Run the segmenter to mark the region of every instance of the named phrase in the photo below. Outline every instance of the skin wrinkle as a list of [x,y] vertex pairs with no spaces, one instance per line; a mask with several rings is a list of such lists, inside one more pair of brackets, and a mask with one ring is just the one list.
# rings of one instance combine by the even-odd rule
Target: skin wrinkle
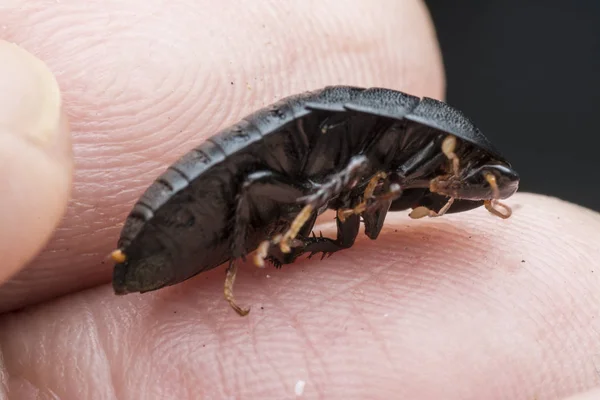
[[[107,378],[105,382],[100,378],[98,384],[102,385],[105,389],[112,397],[117,399],[122,397],[117,390],[115,383],[119,378],[116,372],[117,368],[111,361],[107,351],[108,347],[108,340],[103,340],[103,337],[110,339],[110,333],[105,331],[108,335],[101,334],[100,324],[103,320],[100,315],[94,319],[94,307],[86,301],[90,316],[88,319],[90,328],[89,333],[91,339],[95,339],[96,346],[94,346],[94,350],[99,349],[96,353],[99,358],[103,359],[104,372],[103,376]],[[95,376],[99,375],[95,372]],[[89,392],[93,393],[93,389]]]
[[[600,352],[597,342],[598,319],[594,314],[599,300],[600,277],[590,271],[600,254],[588,244],[600,228],[599,215],[553,199],[520,194],[510,200],[516,211],[512,220],[498,221],[483,210],[443,218],[412,221],[403,213],[391,216],[381,237],[374,243],[361,236],[355,247],[324,262],[312,259],[281,270],[258,271],[250,264],[243,265],[236,286],[238,298],[254,308],[247,320],[235,316],[222,299],[223,269],[218,269],[159,293],[115,297],[107,285],[1,317],[0,344],[14,389],[20,382],[48,382],[43,393],[62,393],[62,387],[73,397],[82,381],[98,391],[105,390],[89,366],[93,348],[85,338],[92,327],[77,323],[91,317],[103,341],[120,396],[173,393],[218,398],[229,392],[243,398],[291,398],[296,380],[305,379],[307,399],[322,394],[330,398],[472,398],[501,399],[557,398],[600,383],[592,357]],[[65,251],[60,259],[49,253],[31,268],[48,274],[37,276],[43,289],[65,278],[50,263],[67,264],[74,281],[93,274],[100,281],[104,275],[86,258],[99,253],[117,232],[129,204],[158,169],[157,165],[179,154],[165,154],[159,162],[145,162],[146,175],[127,170],[120,177],[111,169],[103,176],[86,158],[118,168],[120,161],[134,155],[132,166],[149,154],[128,154],[132,143],[125,140],[165,121],[123,121],[130,103],[100,111],[118,90],[105,92],[107,80],[116,86],[129,82],[128,92],[142,100],[150,91],[142,77],[136,81],[107,79],[119,63],[100,53],[100,63],[87,65],[90,59],[77,21],[68,20],[69,8],[78,7],[77,19],[83,19],[97,7],[142,7],[136,1],[85,4],[69,0],[48,8],[36,24],[23,23],[37,13],[14,11],[6,18],[10,39],[26,38],[30,49],[50,62],[75,109],[76,151],[80,169],[74,210],[56,240]],[[232,89],[228,76],[217,102],[235,98],[243,106],[228,113],[229,105],[220,108],[225,120],[254,107],[272,94],[318,86],[333,78],[365,85],[378,83],[440,98],[442,74],[423,25],[413,3],[390,2],[394,7],[373,8],[365,4],[349,15],[357,33],[386,32],[374,53],[367,53],[369,71],[348,71],[363,66],[346,53],[327,61],[341,66],[335,74],[318,59],[297,66],[296,73],[257,89],[261,76],[278,76],[276,71],[266,71],[258,55],[246,59],[245,52],[218,52],[218,36],[196,43],[215,43],[217,55],[206,53],[208,62],[222,56],[239,57],[229,68],[239,71]],[[183,137],[167,130],[169,149],[180,149],[185,138],[208,133],[201,115],[216,111],[198,108],[198,117]],[[82,248],[66,240],[98,229],[99,245]],[[396,367],[395,375],[380,356],[382,342],[389,347],[386,354]],[[310,340],[320,358],[306,361],[306,339]],[[249,33],[258,27],[237,30],[241,49]],[[318,11],[335,3],[297,3]],[[64,45],[51,44],[51,28],[59,33]],[[22,287],[22,298],[34,298],[26,285],[33,278],[31,274]],[[244,13],[234,12],[236,28],[243,28]],[[225,2],[212,17],[215,21],[230,9]],[[125,22],[132,12],[112,14],[111,18]],[[142,43],[122,41],[121,48],[129,50]],[[339,290],[339,295],[324,303],[317,300]],[[58,13],[69,29],[56,29]],[[90,68],[107,69],[89,80]],[[7,291],[0,295],[1,304],[10,306]],[[104,40],[118,42],[110,31],[104,31]],[[322,306],[310,308],[303,307],[308,298]],[[323,25],[334,36],[340,33],[334,25]],[[366,275],[374,277],[358,285],[350,284]],[[295,29],[287,23],[285,29],[301,34],[309,29]],[[358,269],[359,262],[371,262],[370,268]],[[394,264],[375,275],[376,267]],[[120,135],[125,148],[114,147]],[[315,23],[311,32],[324,36]],[[150,95],[167,99],[162,91]],[[73,65],[62,65],[60,60],[71,60]],[[184,54],[169,48],[170,55]],[[169,75],[152,73],[145,78]],[[324,41],[338,47],[331,37]],[[361,291],[364,301],[354,300]],[[327,20],[328,12],[316,13]],[[140,17],[136,30],[145,24]],[[349,8],[344,1],[336,7]],[[369,10],[376,16],[364,18]],[[164,26],[156,31],[165,36]],[[305,20],[300,12],[293,17]]]
[[384,358],[388,363],[389,368],[385,373],[392,374],[399,374],[400,372],[393,361],[389,347],[386,343],[387,342],[383,335],[380,334],[374,324],[370,320],[369,316],[366,315],[359,310],[353,302],[353,310],[356,310],[356,315],[364,319],[368,330],[377,344]]
[[[198,310],[205,310],[204,302],[197,302],[191,305],[180,298],[174,300],[170,297],[159,294],[156,298],[166,299],[169,303],[159,303],[155,305],[149,310],[150,316],[147,320],[154,321],[163,321],[165,324],[164,314],[167,313],[170,318],[176,318],[172,311],[177,309],[177,317],[179,320],[184,319],[181,324],[189,323],[189,329],[197,333],[199,337],[204,334],[204,339],[201,339],[204,344],[208,343],[207,347],[202,346],[202,349],[208,351],[212,348],[216,348],[220,347],[221,337],[218,333],[221,323],[213,318],[209,315],[203,315],[199,314]],[[211,364],[216,365],[217,377],[215,381],[220,381],[220,376],[226,377],[225,370],[221,368],[223,364],[216,360]],[[204,321],[204,325],[200,329],[193,324],[198,320]],[[177,331],[174,326],[170,326],[166,331],[173,330],[175,335]],[[221,392],[215,395],[216,398],[222,398],[225,394]],[[181,339],[174,336],[173,341],[177,344]],[[144,352],[144,349],[139,349],[135,352]],[[198,347],[200,342],[196,340],[196,346]],[[206,360],[204,365],[211,365]],[[179,290],[174,288],[176,293]],[[187,316],[188,313],[192,315]]]
[[[476,344],[475,348],[470,348],[473,353],[470,358],[464,359],[464,365],[446,377],[447,380],[457,380],[456,374],[463,370],[466,375],[469,366],[473,364],[473,357],[477,358],[475,354],[486,354],[485,350],[480,352],[480,347],[482,347],[492,354],[496,354],[494,358],[501,360],[498,356],[498,350],[505,348],[509,351],[505,357],[513,353],[518,350],[510,342],[503,344],[502,335],[502,330],[507,330],[514,331],[514,327],[510,326],[504,327],[500,325],[496,326],[490,326],[481,333],[484,335],[490,331],[497,329],[502,329],[494,335],[499,342],[490,348],[492,342],[486,343],[473,343],[473,333],[462,339],[458,339],[465,333],[451,321],[458,317],[460,321],[469,318],[474,318],[481,321],[482,323],[497,320],[499,324],[505,318],[494,318],[494,314],[507,314],[505,321],[510,321],[511,316],[519,319],[513,321],[516,326],[527,324],[526,319],[532,311],[530,307],[521,311],[513,311],[514,305],[521,305],[522,296],[518,296],[514,301],[510,300],[515,297],[513,291],[524,293],[530,289],[537,293],[561,290],[559,286],[555,283],[550,286],[541,286],[538,284],[527,288],[525,285],[533,279],[527,276],[531,274],[508,275],[503,281],[497,282],[496,286],[491,288],[493,297],[499,298],[503,298],[509,303],[504,303],[505,307],[498,309],[496,304],[497,311],[490,313],[490,309],[482,304],[490,304],[487,300],[481,297],[482,290],[488,289],[484,285],[480,291],[471,292],[469,298],[463,298],[462,292],[466,293],[467,287],[463,284],[457,292],[456,284],[460,285],[460,282],[454,283],[452,276],[445,272],[450,266],[442,266],[433,259],[423,260],[422,263],[428,263],[418,267],[409,262],[409,264],[403,264],[401,259],[397,268],[411,270],[413,275],[422,273],[420,271],[428,271],[438,269],[437,277],[428,272],[427,279],[429,289],[421,292],[421,307],[415,309],[407,308],[409,304],[414,304],[414,302],[406,303],[406,297],[399,299],[399,303],[389,312],[390,314],[386,319],[386,323],[391,324],[396,328],[382,330],[382,328],[378,329],[381,333],[388,332],[388,336],[386,339],[391,347],[389,353],[394,356],[392,360],[399,360],[409,361],[405,366],[402,361],[397,364],[402,366],[398,375],[402,377],[402,381],[406,380],[406,388],[402,389],[401,394],[414,394],[417,389],[413,380],[420,371],[424,371],[423,368],[430,368],[430,374],[417,379],[416,382],[427,383],[427,376],[431,377],[434,370],[440,366],[433,361],[436,357],[431,353],[426,350],[420,356],[421,364],[417,365],[411,359],[415,360],[417,349],[411,350],[414,346],[413,340],[418,338],[421,351],[430,347],[438,349],[442,345],[448,340],[463,344],[467,348]],[[504,221],[494,221],[487,213],[477,211],[468,215],[455,218],[462,227],[468,229],[472,222],[474,234],[481,229],[486,229],[489,235],[493,234],[496,235],[490,243],[495,247],[486,249],[487,252],[499,252],[503,254],[502,250],[506,244],[506,240],[515,241],[514,248],[522,252],[533,253],[523,248],[518,248],[519,243],[518,239],[503,235],[509,232],[521,232],[520,237],[525,232],[522,228],[531,221],[540,221],[536,224],[543,224],[547,219],[542,217],[547,213],[543,210],[530,208],[523,209],[524,214],[533,218],[527,218],[517,219],[505,224]],[[328,391],[337,393],[344,392],[343,388],[345,384],[341,381],[334,386],[339,379],[338,375],[340,370],[344,365],[350,369],[353,364],[356,369],[356,364],[350,363],[348,359],[340,365],[340,361],[336,355],[340,345],[340,340],[329,343],[318,338],[317,330],[320,324],[316,319],[313,324],[308,321],[299,321],[308,329],[310,329],[312,335],[317,334],[320,353],[322,354],[323,359],[329,366],[327,370],[330,370],[329,376],[335,377],[328,384],[324,386]],[[160,315],[156,315],[157,310],[153,307],[140,308],[137,303],[141,303],[143,296],[127,302],[125,307],[119,300],[109,296],[106,300],[102,307],[103,310],[115,309],[111,304],[119,303],[121,304],[119,313],[139,313],[141,312],[147,316],[142,315],[136,319],[138,322],[123,328],[115,327],[123,332],[132,331],[128,341],[138,342],[141,339],[133,333],[139,329],[139,324],[149,317],[149,321],[156,321],[160,319]],[[181,301],[198,292],[197,286],[202,286],[201,291],[206,291],[206,285],[214,286],[213,290],[209,290],[213,295],[217,296],[220,290],[222,274],[218,273],[213,273],[209,280],[198,280],[194,285],[188,286],[186,291],[179,289],[178,291]],[[232,338],[240,338],[248,335],[244,333],[245,325],[252,322],[239,319],[227,319],[228,323],[221,328],[227,330],[227,336],[217,335],[223,339],[222,344],[220,348],[227,348],[232,344],[229,344]],[[547,359],[551,357],[553,353],[561,353],[560,349],[563,349],[564,337],[560,336],[548,336],[541,340],[537,338],[535,348],[543,348],[549,345],[548,350],[537,356],[533,359]],[[417,222],[413,225],[418,225],[423,227],[424,231],[432,232],[433,237],[450,237],[452,232],[452,225],[433,222],[435,220],[428,220],[423,222]],[[22,330],[32,331],[36,331],[27,326],[27,319],[15,317],[8,320],[6,316],[3,322],[7,332],[11,332],[18,337],[21,335],[15,329],[15,324],[20,325]],[[518,379],[519,375],[530,376],[529,384],[544,387],[535,378],[536,374],[543,373],[538,367],[532,377],[532,370],[528,368],[524,368],[505,376],[504,380],[509,381],[513,379]],[[270,330],[262,334],[258,331],[252,339],[248,337],[248,340],[257,341],[267,345],[267,348],[273,351],[277,342],[270,335],[281,330]],[[351,313],[352,318],[342,325],[348,326],[345,335],[357,336],[356,323],[364,318],[373,318],[373,310],[360,317]],[[439,343],[433,342],[422,342],[429,335],[431,340],[435,337],[430,334],[423,336],[423,330],[430,331],[429,326],[433,323],[444,327],[444,338],[438,338]],[[561,363],[565,369],[569,369],[569,365],[574,365],[571,360],[578,358],[582,358],[583,353],[563,352],[565,358]],[[441,308],[448,310],[463,310],[461,316],[454,313],[442,318],[438,317],[432,320],[434,310]],[[305,312],[307,318],[323,317],[328,315],[328,308],[315,308],[309,312]],[[230,355],[222,359],[224,371],[229,371],[233,368],[241,368],[238,363],[228,364],[235,361]],[[349,255],[356,254],[364,254],[368,258],[368,253],[377,251],[376,247],[371,248],[366,244],[363,249],[349,250]],[[539,266],[543,269],[547,269],[533,259],[527,261],[521,268],[522,272],[530,272],[529,269]],[[420,242],[422,247],[429,246],[429,241],[422,242],[416,239],[421,236],[409,234],[399,236],[410,241],[415,241],[414,245],[417,246]],[[82,296],[106,296],[109,292],[109,288],[102,288],[102,290],[88,293],[83,293],[75,296],[75,298]],[[275,370],[281,370],[278,363],[273,365],[270,369],[259,371],[260,376],[270,376],[273,380]],[[378,285],[372,282],[365,283],[368,298],[379,290]],[[243,345],[236,345],[235,348],[244,352],[250,351],[253,353],[257,351],[257,345],[248,343],[251,346]],[[190,324],[197,324],[210,326],[210,319],[200,318],[189,318]],[[559,320],[554,323],[547,319],[546,322],[540,322],[553,329],[563,329],[567,330],[569,328],[560,325]],[[562,382],[557,381],[557,384],[563,387],[568,387],[573,380],[573,375],[567,375]],[[257,279],[245,267],[242,275],[243,281]],[[323,269],[327,270],[323,263],[315,263],[311,269],[305,269],[305,271],[313,270],[313,273],[318,275],[321,265],[323,265]],[[203,370],[207,367],[200,366],[199,373],[207,379],[212,380],[210,371]],[[365,375],[362,385],[366,385],[370,386],[369,383],[374,379],[373,372]],[[53,307],[62,307],[71,308],[69,304],[75,300],[69,300],[65,299]],[[281,336],[278,334],[273,337],[280,337],[280,341],[292,344],[295,340],[285,335]],[[300,276],[299,269],[289,269],[278,273],[281,274],[288,274]],[[35,352],[35,346],[43,345],[43,341],[31,337],[33,347],[31,351]],[[489,280],[493,275],[489,270],[487,274],[477,275],[477,279],[484,279]],[[479,376],[484,381],[483,373],[480,372],[474,376],[471,376],[471,380],[476,382]],[[584,386],[588,384],[585,377],[587,373],[582,373],[584,380],[577,384],[578,387]],[[553,311],[556,307],[544,301],[542,306]],[[473,266],[462,265],[460,269],[478,268],[476,263],[470,262]],[[547,229],[546,225],[534,225],[534,231]],[[4,333],[0,333],[0,340],[3,344],[9,339]],[[590,347],[584,342],[580,344],[582,351],[589,351]],[[310,395],[312,388],[315,383],[308,382],[307,389],[307,395]],[[225,305],[221,304],[221,306],[211,312],[222,310],[225,315],[227,309]],[[406,222],[406,216],[402,217],[392,217],[391,222],[398,220]],[[402,228],[402,226],[396,223],[399,229],[406,229],[409,233],[414,233],[414,227],[408,228]],[[176,318],[185,317],[184,310],[179,309]],[[465,241],[463,245],[470,246],[477,246],[480,244],[471,242]],[[33,311],[34,314],[28,318],[34,318],[36,313],[43,313],[48,312],[43,309],[37,311]],[[449,357],[454,352],[463,352],[457,347],[445,356]],[[202,387],[205,394],[215,394],[208,388]],[[420,252],[419,248],[412,247],[409,243],[409,251]],[[296,286],[306,284],[296,278],[294,281]],[[355,268],[351,265],[347,267],[340,265],[339,268],[349,268],[345,271],[350,271]],[[137,349],[133,348],[138,354],[145,354],[143,349]],[[538,273],[533,275],[543,279],[546,275]],[[345,372],[351,376],[358,372],[349,370]],[[528,243],[524,243],[525,246],[535,248],[535,244]],[[153,340],[150,335],[142,341],[148,342]],[[525,365],[533,365],[531,360],[524,360]],[[435,226],[443,227],[441,233],[435,230]],[[506,285],[513,287],[512,291],[505,291]],[[382,325],[369,320],[373,327]],[[405,324],[412,327],[413,331],[403,328]],[[273,386],[271,389],[278,393],[284,393],[278,391],[278,387]],[[590,363],[590,373],[595,374],[595,370]],[[445,296],[441,293],[432,297],[432,293],[435,293],[441,291],[446,294]],[[555,375],[545,376],[544,381],[547,381]],[[398,258],[393,254],[386,255],[391,259]],[[292,284],[288,290],[302,290],[301,288],[295,289]],[[343,269],[336,272],[341,275],[345,275]],[[592,338],[588,335],[584,335],[587,339],[591,343]],[[468,253],[470,248],[464,247],[464,253]],[[269,318],[278,318],[276,314],[271,314]],[[169,358],[169,353],[163,353],[163,357]],[[478,362],[476,365],[485,366],[484,362]],[[499,266],[505,265],[503,261],[499,260]],[[184,335],[181,340],[191,340]],[[230,383],[229,379],[224,379],[224,384]],[[546,383],[546,387],[552,387],[552,383]],[[163,309],[164,314],[171,311],[167,309]],[[78,319],[77,315],[72,315],[73,320]],[[304,346],[297,343],[298,350]],[[534,218],[536,213],[543,218]],[[476,313],[471,312],[480,308],[480,312]],[[548,389],[542,392],[549,396]],[[585,229],[594,230],[593,225]],[[290,354],[291,350],[286,350],[284,354]],[[552,200],[547,201],[550,205],[554,204]],[[444,281],[451,283],[451,286],[447,286]],[[572,305],[573,309],[578,309],[577,305]],[[143,364],[143,359],[135,361]],[[456,252],[455,257],[463,253]],[[362,322],[358,326],[367,326]],[[177,360],[168,360],[169,364]],[[574,212],[575,207],[571,207],[571,212]],[[322,379],[318,374],[315,379]],[[125,387],[125,392],[132,387]],[[534,312],[539,315],[542,310]],[[366,339],[364,343],[373,342]],[[240,385],[248,390],[248,386]],[[356,390],[363,390],[364,386],[361,387]],[[275,271],[271,271],[273,275],[277,274]],[[248,397],[256,391],[251,393],[247,393]],[[469,231],[464,231],[461,235],[465,234]],[[389,235],[389,239],[393,239],[393,236]],[[222,315],[223,321],[227,318]],[[170,358],[176,355],[171,353]],[[383,393],[383,390],[374,394]],[[418,320],[422,322],[415,325]],[[364,367],[368,369],[369,363]],[[431,395],[440,394],[432,392]],[[367,239],[361,239],[368,243]],[[147,331],[143,327],[142,332]],[[114,335],[120,335],[116,331]],[[401,352],[398,346],[404,350]],[[74,310],[75,314],[80,311]],[[589,313],[588,318],[593,316]],[[374,342],[373,345],[380,345]],[[15,345],[8,345],[12,348]],[[521,230],[518,225],[522,225]],[[504,237],[508,239],[500,239],[498,239]],[[406,311],[411,311],[407,315]],[[539,317],[534,319],[539,321]],[[397,325],[400,321],[402,325]],[[522,337],[519,341],[524,341]],[[195,338],[193,342],[198,342]],[[242,339],[242,344],[246,341]],[[360,357],[360,353],[355,356]],[[471,285],[476,287],[480,285]],[[531,350],[526,352],[530,354]],[[188,311],[192,312],[193,308]],[[384,237],[388,238],[388,234]],[[510,356],[507,360],[511,360]],[[308,368],[312,368],[309,364]],[[150,372],[153,374],[157,372]],[[283,385],[280,387],[287,387]]]
[[[319,352],[301,324],[297,321],[296,313],[290,313],[285,305],[278,308],[282,313],[284,319],[288,321],[289,325],[294,328],[298,335],[298,340],[305,343],[304,351],[299,354],[303,360],[303,370],[305,370],[309,380],[315,382],[314,378],[316,374],[321,374],[328,369],[320,359]],[[274,298],[273,303],[277,304],[278,303],[276,299],[281,291],[285,291],[285,287],[278,287],[273,293],[271,297]],[[315,371],[314,369],[309,368],[310,364],[309,360],[314,360],[319,364],[319,369]],[[280,375],[283,383],[287,381]],[[316,390],[319,391],[319,385],[317,385]],[[267,357],[270,364],[272,364],[271,360]],[[288,284],[294,281],[288,280]],[[276,307],[270,307],[267,309],[273,309]],[[272,368],[276,371],[277,371],[277,368]],[[311,353],[310,357],[307,353]],[[261,354],[258,351],[257,354]]]
[[[299,339],[305,343],[304,347],[307,351],[302,352],[302,357],[304,361],[303,369],[306,371],[306,376],[313,384],[315,389],[319,394],[323,389],[323,385],[319,383],[315,377],[327,370],[325,362],[321,359],[320,352],[318,348],[318,340],[312,340],[307,330],[303,328],[303,324],[298,319],[296,315],[290,315],[290,319],[293,327],[299,335]],[[319,368],[311,367],[311,360],[315,362]],[[310,352],[310,356],[306,354]]]

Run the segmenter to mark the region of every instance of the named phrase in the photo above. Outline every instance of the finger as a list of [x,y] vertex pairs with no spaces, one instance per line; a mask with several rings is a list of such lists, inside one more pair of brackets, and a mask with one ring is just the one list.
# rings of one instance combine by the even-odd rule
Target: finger
[[[23,0],[23,6],[4,12],[8,36],[26,42],[45,56],[45,60],[57,71],[69,109],[74,135],[77,168],[75,179],[74,197],[63,224],[46,251],[29,268],[18,275],[0,290],[0,312],[110,280],[112,267],[105,258],[114,249],[122,223],[137,197],[167,165],[220,129],[258,108],[286,95],[333,84],[391,87],[420,95],[441,97],[443,90],[443,73],[434,33],[422,2],[386,0],[375,7],[367,0],[306,2],[255,1],[244,6],[237,1],[173,1],[167,9],[155,10],[153,3],[140,0],[121,2],[94,2],[62,1],[49,8],[40,0]],[[106,29],[107,20],[112,28]]]
[[54,76],[41,61],[14,44],[0,40],[0,185],[2,189],[0,199],[0,252],[2,259],[0,266],[0,283],[10,277],[29,262],[43,247],[56,227],[66,208],[70,187],[71,171],[70,140],[68,126],[62,113],[60,92]]
[[562,398],[592,388],[598,381],[600,282],[597,266],[600,248],[589,244],[600,228],[600,216],[590,211],[546,197],[519,194],[511,203],[516,208],[512,219],[500,220],[481,210],[435,219],[411,220],[403,213],[391,215],[381,238],[373,242],[361,236],[355,246],[320,262],[302,261],[289,268],[258,270],[250,265],[242,267],[234,288],[239,302],[253,308],[248,316],[240,319],[223,300],[223,270],[216,270],[159,292],[115,298],[109,287],[98,288],[1,320],[0,346],[7,371],[15,387],[27,381],[62,398],[74,397],[76,391],[121,398],[241,398],[272,399],[295,398],[296,383],[304,381],[304,398],[353,399],[539,399]]
[[596,400],[600,399],[600,388],[595,389],[584,393],[580,393],[571,397],[569,397],[564,400]]

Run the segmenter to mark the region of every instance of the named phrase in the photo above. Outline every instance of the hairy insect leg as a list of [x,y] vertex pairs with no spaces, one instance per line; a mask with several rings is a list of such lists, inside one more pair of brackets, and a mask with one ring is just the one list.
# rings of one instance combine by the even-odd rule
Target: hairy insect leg
[[297,245],[293,247],[297,247],[302,245],[301,241],[294,243],[296,237],[306,222],[314,212],[312,205],[306,205],[296,217],[287,231],[283,234],[277,235],[271,239],[263,241],[258,247],[254,261],[255,265],[261,268],[264,268],[264,261],[271,252],[271,246],[279,245],[279,249],[282,253],[287,254],[291,253],[293,244]]
[[373,176],[368,183],[364,191],[363,196],[363,201],[356,206],[352,209],[338,211],[337,216],[342,222],[349,216],[353,214],[359,214],[365,211],[367,205],[367,201],[372,198],[375,190],[381,179],[387,178],[387,174],[381,170]]
[[352,157],[344,169],[337,173],[330,176],[324,183],[319,185],[315,193],[298,199],[298,201],[305,203],[304,207],[292,222],[290,227],[281,237],[277,237],[269,241],[269,244],[265,243],[261,244],[260,248],[264,250],[271,245],[279,245],[280,249],[283,253],[290,253],[293,240],[294,240],[304,225],[310,218],[312,214],[328,203],[329,200],[343,192],[352,188],[365,173],[369,165],[368,157],[362,155]]
[[303,189],[292,184],[283,177],[271,171],[258,171],[249,175],[243,183],[236,199],[236,204],[233,222],[233,232],[231,246],[231,258],[228,268],[224,288],[224,296],[232,308],[241,316],[247,315],[251,309],[242,308],[236,303],[233,292],[233,288],[237,272],[237,260],[245,259],[246,249],[246,235],[252,211],[260,218],[265,214],[267,218],[273,208],[277,208],[279,204],[294,204],[297,198],[303,194]]
[[313,236],[304,239],[304,245],[302,253],[310,253],[309,258],[318,253],[323,253],[322,259],[338,251],[352,247],[359,232],[360,228],[360,215],[351,215],[343,221],[338,217],[336,218],[337,234],[336,239],[333,239],[321,236],[316,236],[313,231]]
[[366,236],[373,240],[377,239],[382,229],[388,212],[393,201],[393,199],[383,199],[378,201],[375,205],[370,207],[361,214],[364,223]]
[[246,253],[246,235],[250,221],[251,214],[258,218],[269,218],[271,211],[278,208],[280,204],[293,204],[297,198],[304,193],[303,189],[291,183],[285,178],[274,172],[266,170],[254,172],[246,177],[236,198],[236,202],[232,225],[233,232],[231,246],[232,258],[243,258]]
[[[305,194],[306,188],[294,184],[284,177],[272,171],[262,170],[248,175],[242,184],[235,201],[235,208],[232,220],[232,227],[231,256],[233,260],[244,259],[248,251],[246,240],[248,228],[252,217],[263,220],[272,218],[273,212],[281,213],[283,204],[297,206],[297,198]],[[265,250],[264,243],[259,246],[255,263],[260,266],[264,266]]]
[[261,258],[276,261],[276,266],[280,268],[282,264],[287,264],[291,263],[304,254],[309,253],[309,258],[318,253],[323,253],[322,259],[338,251],[349,248],[354,244],[355,240],[358,235],[360,226],[360,216],[356,215],[352,215],[343,222],[336,216],[337,228],[337,238],[333,239],[321,236],[316,236],[314,232],[309,236],[310,230],[307,234],[305,227],[294,241],[297,245],[293,248],[291,253],[283,253],[278,246],[273,246],[268,241],[261,251],[263,252]]
[[276,268],[280,268],[284,264],[290,264],[294,262],[296,258],[303,254],[304,238],[309,237],[316,222],[318,215],[315,211],[312,215],[309,219],[303,226],[298,233],[296,238],[293,240],[291,252],[287,253],[282,252],[279,246],[273,245],[272,241],[278,243],[280,242],[282,235],[278,235],[271,241],[263,241],[257,250],[254,260],[255,265],[263,269],[265,260],[270,261]]
[[236,303],[233,292],[233,288],[237,272],[237,262],[233,259],[231,259],[227,269],[227,275],[225,280],[224,291],[224,296],[232,308],[241,316],[246,316],[250,312],[250,308],[242,308]]
[[[357,214],[361,214],[371,210],[380,209],[382,205],[389,204],[401,195],[402,189],[399,183],[399,177],[394,174],[390,176],[384,172],[379,172],[370,180],[364,192],[362,202],[352,209],[342,210],[338,211],[338,217],[343,221],[350,215]],[[374,192],[378,184],[380,179],[386,179],[386,187],[384,193],[379,195],[374,195]]]
[[[442,152],[452,164],[452,171],[454,176],[458,176],[460,172],[460,160],[455,151],[457,143],[455,135],[448,135],[443,141],[441,146]],[[437,212],[430,209],[424,206],[419,206],[412,210],[409,216],[414,219],[419,219],[425,217],[442,217],[450,208],[455,200],[452,196],[443,207]]]

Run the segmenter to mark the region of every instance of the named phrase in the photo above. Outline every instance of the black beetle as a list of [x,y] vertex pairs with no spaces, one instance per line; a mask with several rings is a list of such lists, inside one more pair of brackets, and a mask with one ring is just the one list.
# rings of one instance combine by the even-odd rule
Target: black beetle
[[[293,262],[299,255],[321,253],[325,256],[352,246],[363,220],[368,238],[376,239],[382,228],[387,212],[413,209],[409,216],[415,218],[467,211],[483,205],[491,212],[503,218],[510,217],[511,209],[497,201],[512,196],[518,189],[519,177],[509,163],[463,114],[443,102],[428,98],[420,98],[390,89],[332,86],[288,97],[252,114],[193,149],[172,165],[146,190],[129,214],[112,257],[115,262],[113,285],[115,293],[147,292],[178,283],[229,261],[224,291],[226,300],[242,316],[250,311],[236,305],[232,289],[236,274],[236,261],[256,250],[255,263],[262,267],[266,258],[278,267]],[[337,210],[337,239],[311,235],[317,216],[328,209]],[[507,213],[499,212],[498,206],[502,206]]]

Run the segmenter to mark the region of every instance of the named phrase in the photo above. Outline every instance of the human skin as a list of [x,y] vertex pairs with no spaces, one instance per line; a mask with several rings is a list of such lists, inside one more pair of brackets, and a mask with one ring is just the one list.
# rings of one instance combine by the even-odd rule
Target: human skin
[[[515,209],[512,219],[500,220],[482,209],[438,219],[410,220],[405,213],[391,214],[377,242],[360,236],[354,247],[324,260],[303,260],[279,270],[242,264],[234,290],[240,305],[253,307],[248,317],[239,318],[222,299],[224,272],[222,267],[170,288],[142,295],[114,296],[110,284],[111,266],[105,257],[114,247],[122,222],[134,201],[160,171],[190,148],[223,127],[282,96],[331,84],[391,87],[421,96],[444,98],[444,74],[434,30],[422,2],[387,0],[375,8],[367,1],[255,2],[247,9],[237,2],[173,1],[84,2],[64,0],[51,6],[40,0],[16,0],[0,10],[4,39],[18,44],[44,61],[61,87],[62,103],[52,93],[52,78],[38,65],[31,69],[31,58],[3,43],[0,50],[0,181],[11,183],[0,198],[0,278],[6,283],[0,288],[2,387],[8,398],[116,399],[226,399],[293,399],[296,383],[304,380],[304,398],[351,399],[562,399],[600,385],[600,277],[599,214],[562,201],[533,194],[517,194],[506,202]],[[330,218],[319,226],[328,235],[335,234]],[[579,395],[581,399],[600,398],[598,392]]]

